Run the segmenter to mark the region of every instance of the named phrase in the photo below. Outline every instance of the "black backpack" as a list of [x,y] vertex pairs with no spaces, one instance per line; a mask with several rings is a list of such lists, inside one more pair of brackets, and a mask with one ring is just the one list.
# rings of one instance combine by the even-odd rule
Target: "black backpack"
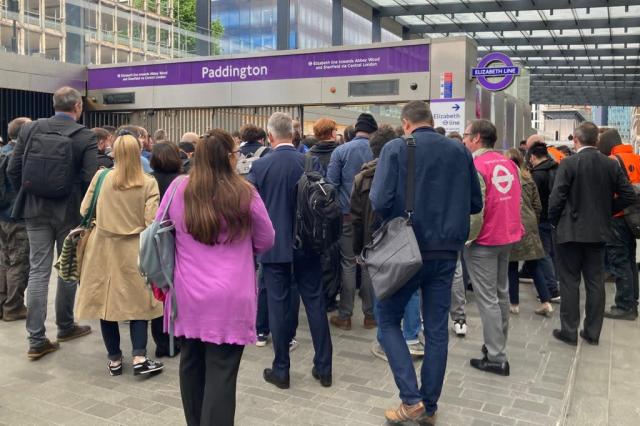
[[22,187],[25,193],[44,198],[64,198],[71,194],[73,188],[75,171],[73,162],[72,135],[83,129],[84,126],[77,124],[61,131],[52,130],[46,118],[37,121],[26,144],[23,160],[22,171]]
[[313,157],[305,157],[305,167],[304,172],[297,184],[297,202],[294,231],[294,247],[298,249],[302,248],[318,254],[323,253],[339,239],[342,231],[342,213],[336,189],[329,183],[325,181],[321,173],[313,171]]

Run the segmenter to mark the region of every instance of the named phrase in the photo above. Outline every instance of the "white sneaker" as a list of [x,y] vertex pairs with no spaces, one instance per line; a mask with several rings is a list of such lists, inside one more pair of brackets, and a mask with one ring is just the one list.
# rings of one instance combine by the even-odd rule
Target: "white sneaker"
[[420,357],[424,356],[424,345],[420,342],[418,341],[417,343],[407,344],[409,351],[412,356]]
[[256,346],[259,347],[264,347],[267,345],[268,339],[268,334],[258,334],[257,337]]
[[298,343],[296,339],[295,338],[291,340],[289,344],[289,351],[292,352],[298,347]]
[[380,344],[376,341],[374,340],[371,347],[371,351],[374,356],[385,361],[386,362],[388,362],[388,359],[384,350]]
[[454,321],[454,325],[453,327],[455,334],[459,337],[465,337],[467,332],[467,328],[466,321],[463,319],[459,320]]

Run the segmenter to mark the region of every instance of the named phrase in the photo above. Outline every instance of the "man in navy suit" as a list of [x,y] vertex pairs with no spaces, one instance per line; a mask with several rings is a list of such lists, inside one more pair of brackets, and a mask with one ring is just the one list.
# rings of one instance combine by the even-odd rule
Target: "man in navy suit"
[[[303,173],[305,157],[293,145],[293,122],[289,115],[277,112],[273,114],[267,123],[268,136],[272,149],[270,154],[253,162],[248,179],[257,189],[264,202],[276,232],[274,248],[259,257],[258,261],[262,263],[265,285],[267,289],[267,302],[275,356],[272,367],[264,370],[263,376],[266,381],[282,389],[288,389],[290,384],[289,372],[290,366],[289,343],[295,332],[295,323],[291,309],[291,293],[292,279],[296,280],[306,311],[315,351],[314,364],[311,374],[325,386],[331,386],[332,375],[332,347],[321,280],[322,274],[319,256],[301,249],[294,250],[294,221],[296,210],[297,183]],[[315,159],[314,166],[320,172],[320,164]]]

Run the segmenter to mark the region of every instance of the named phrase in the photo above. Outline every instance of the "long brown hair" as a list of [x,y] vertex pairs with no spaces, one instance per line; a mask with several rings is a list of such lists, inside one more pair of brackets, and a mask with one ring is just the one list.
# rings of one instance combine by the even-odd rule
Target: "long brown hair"
[[229,133],[220,129],[214,129],[205,134],[196,147],[193,165],[184,195],[185,205],[185,219],[187,231],[198,242],[209,245],[215,245],[222,231],[226,231],[228,237],[221,243],[227,243],[243,237],[248,233],[251,227],[250,205],[252,196],[251,186],[238,174],[232,164],[231,156],[236,155],[235,143]]
[[523,157],[519,150],[514,148],[510,148],[505,154],[505,157],[513,161],[517,165],[520,170],[522,177],[527,180],[531,179],[531,174],[526,165]]

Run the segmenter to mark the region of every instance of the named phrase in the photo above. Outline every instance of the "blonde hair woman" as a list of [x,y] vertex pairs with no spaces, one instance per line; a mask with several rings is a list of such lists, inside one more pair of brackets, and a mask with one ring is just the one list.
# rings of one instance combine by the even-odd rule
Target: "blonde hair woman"
[[140,160],[141,146],[137,139],[127,134],[116,139],[113,150],[115,162],[113,171],[100,171],[94,178],[81,206],[81,214],[85,214],[89,208],[98,177],[102,173],[107,173],[98,197],[96,212],[96,226],[87,243],[80,279],[80,284],[76,310],[78,317],[88,319],[100,319],[102,335],[109,357],[108,370],[111,375],[121,375],[123,370],[123,359],[120,347],[119,321],[129,320],[132,345],[133,375],[146,374],[160,371],[164,365],[146,358],[148,320],[162,316],[162,304],[156,301],[138,271],[137,263],[139,246],[139,235],[152,221],[159,205],[159,191],[155,178],[143,173]]

